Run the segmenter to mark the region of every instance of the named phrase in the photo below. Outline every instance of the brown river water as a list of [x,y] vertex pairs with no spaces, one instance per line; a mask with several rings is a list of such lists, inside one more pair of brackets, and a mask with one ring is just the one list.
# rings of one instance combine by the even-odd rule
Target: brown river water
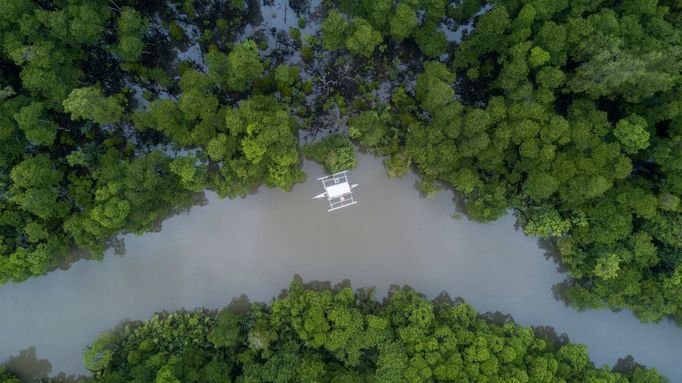
[[126,236],[126,255],[122,257],[109,252],[103,261],[79,261],[68,270],[59,270],[23,283],[0,285],[0,362],[33,346],[38,358],[50,360],[52,373],[85,374],[80,353],[101,331],[112,328],[125,319],[147,319],[154,311],[226,306],[236,295],[245,294],[253,301],[269,301],[288,285],[295,273],[307,280],[329,280],[333,283],[349,278],[354,287],[376,286],[379,297],[393,284],[406,284],[433,298],[443,290],[474,305],[480,311],[498,311],[511,314],[520,325],[552,325],[558,333],[566,333],[572,341],[586,344],[596,365],[614,364],[618,358],[631,353],[638,362],[657,369],[675,382],[682,382],[682,331],[670,323],[642,324],[629,312],[594,311],[576,312],[553,298],[552,286],[564,279],[553,260],[547,260],[537,241],[514,229],[514,217],[508,216],[487,225],[453,217],[452,193],[444,190],[434,199],[423,199],[413,186],[417,176],[410,175],[400,179],[388,179],[379,158],[361,155],[358,168],[350,173],[351,182],[360,184],[355,193],[359,204],[328,214],[326,201],[311,199],[322,190],[316,178],[324,174],[320,166],[307,162],[308,181],[288,192],[266,189],[241,200],[221,200],[209,194],[210,204],[166,220],[160,233]]

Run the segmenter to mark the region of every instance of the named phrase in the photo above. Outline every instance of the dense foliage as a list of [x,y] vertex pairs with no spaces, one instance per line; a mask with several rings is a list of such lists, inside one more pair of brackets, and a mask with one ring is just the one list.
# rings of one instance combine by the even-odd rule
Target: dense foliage
[[[483,221],[496,219],[514,207],[527,234],[556,239],[561,258],[573,279],[564,295],[578,308],[594,308],[605,304],[614,309],[629,307],[643,321],[657,321],[666,316],[682,317],[682,207],[679,202],[682,186],[681,158],[682,116],[680,107],[682,36],[679,3],[660,1],[499,1],[486,13],[476,19],[474,32],[450,52],[452,60],[426,61],[413,86],[413,94],[397,87],[389,104],[397,118],[381,120],[386,133],[382,138],[360,143],[392,155],[417,166],[423,180],[419,185],[427,194],[438,189],[437,180],[452,186],[463,199],[469,217]],[[359,13],[376,15],[381,3],[358,2]]]
[[309,158],[323,164],[326,171],[333,174],[341,171],[353,169],[357,167],[357,161],[352,143],[347,136],[338,134],[331,134],[313,144],[305,144],[303,147],[303,153]]
[[[320,29],[305,35],[300,28],[253,30],[271,15],[261,14],[259,1],[173,1],[169,2],[72,0],[0,0],[0,282],[23,280],[71,262],[74,247],[100,257],[108,246],[120,248],[119,233],[158,230],[162,219],[197,202],[206,188],[224,197],[244,196],[262,184],[287,190],[305,177],[300,168],[302,152],[332,171],[354,167],[356,160],[348,139],[385,159],[389,175],[402,176],[414,166],[422,177],[417,188],[429,196],[446,184],[457,192],[469,217],[483,221],[496,219],[513,208],[527,234],[554,239],[571,278],[564,295],[577,308],[630,308],[644,321],[658,321],[665,317],[682,318],[682,146],[681,81],[682,45],[682,6],[673,0],[497,0],[485,5],[477,0],[324,1],[314,14],[305,0],[290,1],[302,29],[317,16]],[[314,138],[319,132],[338,133],[300,146],[299,129]]]
[[[178,21],[198,20],[188,1],[182,13],[155,2],[105,2],[89,0],[42,2],[26,0],[4,0],[0,2],[0,212],[0,282],[20,281],[32,275],[39,275],[66,262],[74,245],[99,257],[108,246],[119,244],[114,237],[121,232],[141,233],[158,229],[160,222],[172,212],[194,205],[196,194],[210,187],[223,196],[243,196],[263,183],[287,189],[303,179],[297,147],[296,123],[275,98],[244,94],[264,70],[255,43],[249,40],[226,49],[228,54],[213,49],[207,55],[208,73],[185,61],[176,60],[173,49],[187,43],[185,33]],[[235,20],[213,19],[224,31],[224,36],[215,37],[231,42],[234,36],[228,27],[236,28],[251,10],[239,1],[204,11],[213,14],[233,13]],[[162,19],[160,25],[150,23],[154,16]]]
[[536,335],[533,330],[516,325],[508,318],[494,323],[477,314],[471,306],[445,297],[430,302],[410,289],[393,289],[382,305],[373,299],[371,290],[352,291],[350,287],[311,289],[304,286],[300,280],[294,280],[289,290],[270,305],[252,304],[238,313],[225,309],[219,312],[201,311],[158,314],[148,321],[127,323],[115,331],[103,334],[85,353],[84,362],[100,382],[341,382],[617,382],[657,383],[666,381],[655,372],[634,364],[626,372],[612,372],[606,367],[597,368],[590,361],[585,346]]
[[[679,106],[681,83],[680,71],[682,40],[679,3],[661,1],[607,1],[591,2],[498,0],[474,21],[474,31],[457,46],[430,50],[438,37],[420,40],[419,33],[429,28],[430,20],[466,19],[474,14],[470,1],[454,7],[443,2],[342,2],[355,19],[364,18],[385,36],[387,50],[405,39],[412,39],[424,54],[440,60],[425,60],[413,83],[409,77],[397,85],[384,108],[391,110],[390,118],[373,106],[363,107],[349,120],[350,136],[372,151],[390,156],[386,163],[391,174],[404,174],[409,163],[416,166],[423,180],[417,185],[427,196],[440,189],[440,182],[451,186],[463,200],[466,212],[473,219],[484,221],[496,219],[514,207],[527,234],[556,239],[561,258],[572,279],[564,293],[567,300],[578,308],[593,308],[605,305],[615,309],[629,307],[643,321],[657,321],[666,316],[682,317],[682,208],[679,197],[682,192],[682,175],[679,164],[682,115]],[[426,17],[409,33],[395,34],[393,19],[424,10]],[[321,36],[332,41],[349,33],[333,33],[335,14],[330,14]],[[399,23],[406,29],[413,21]],[[347,41],[346,48],[354,53]]]
[[9,372],[8,372],[1,367],[0,368],[0,383],[19,383],[20,381],[17,377]]

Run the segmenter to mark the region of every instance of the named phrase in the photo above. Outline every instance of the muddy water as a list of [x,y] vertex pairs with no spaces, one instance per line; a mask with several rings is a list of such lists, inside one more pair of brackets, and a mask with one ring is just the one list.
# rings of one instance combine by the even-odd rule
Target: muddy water
[[81,351],[100,331],[114,327],[122,319],[147,319],[154,311],[223,306],[244,292],[253,300],[268,301],[287,285],[296,272],[306,280],[331,280],[337,282],[349,277],[355,287],[376,286],[383,295],[391,284],[408,284],[432,297],[443,291],[466,299],[481,311],[496,310],[511,314],[522,325],[549,325],[590,347],[590,354],[597,364],[614,364],[618,357],[631,353],[639,362],[655,367],[675,381],[682,381],[682,331],[669,324],[641,325],[630,313],[605,311],[575,312],[553,298],[551,286],[563,279],[552,262],[545,259],[535,240],[515,231],[513,216],[486,225],[452,218],[453,208],[450,192],[443,192],[434,199],[421,199],[413,186],[415,176],[392,180],[386,177],[380,160],[361,155],[358,169],[351,173],[352,181],[360,184],[357,193],[358,205],[329,214],[324,201],[311,199],[321,191],[315,178],[323,174],[320,167],[309,162],[305,166],[310,180],[287,193],[276,190],[263,190],[248,198],[230,201],[211,197],[211,203],[165,221],[162,232],[126,237],[127,253],[123,258],[109,253],[103,261],[79,261],[68,271],[59,271],[16,285],[0,285],[0,361],[34,346],[37,357],[52,362],[52,372],[83,373]]

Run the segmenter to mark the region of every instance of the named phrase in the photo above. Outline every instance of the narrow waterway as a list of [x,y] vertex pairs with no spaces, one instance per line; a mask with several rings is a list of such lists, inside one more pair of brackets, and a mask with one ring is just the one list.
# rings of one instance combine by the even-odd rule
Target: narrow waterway
[[321,189],[315,178],[323,174],[321,167],[309,162],[304,166],[310,180],[288,192],[265,189],[242,200],[219,200],[211,195],[209,204],[165,221],[162,232],[126,237],[127,254],[122,258],[109,252],[103,261],[79,261],[66,271],[57,271],[21,284],[0,285],[0,361],[34,346],[38,357],[50,360],[53,372],[84,373],[80,353],[101,331],[114,327],[123,319],[147,319],[154,311],[223,306],[242,293],[257,301],[268,301],[287,286],[296,272],[306,280],[351,280],[354,287],[375,286],[383,295],[391,284],[407,284],[432,297],[443,291],[462,297],[481,311],[509,312],[521,325],[548,325],[568,334],[571,340],[587,344],[596,363],[613,365],[619,357],[631,354],[640,362],[657,369],[674,381],[682,381],[682,331],[669,323],[647,325],[639,323],[629,312],[613,313],[609,311],[576,312],[553,298],[551,286],[563,279],[553,262],[545,259],[535,240],[515,231],[513,216],[486,225],[462,219],[454,221],[451,192],[441,192],[436,199],[421,199],[414,187],[415,175],[389,180],[379,159],[360,155],[358,168],[351,173],[352,181],[358,184],[357,205],[329,214],[325,201],[312,199]]

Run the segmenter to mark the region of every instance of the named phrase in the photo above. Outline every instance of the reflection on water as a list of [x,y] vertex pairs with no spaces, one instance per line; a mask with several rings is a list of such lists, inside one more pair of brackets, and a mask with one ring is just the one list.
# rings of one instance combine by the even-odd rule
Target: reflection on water
[[48,377],[52,370],[52,365],[47,359],[38,359],[35,347],[29,347],[28,349],[22,350],[15,356],[11,357],[4,362],[4,367],[15,374],[23,381],[26,382],[37,380],[43,378]]
[[[451,192],[443,192],[433,199],[419,198],[413,175],[400,179],[387,179],[380,159],[360,155],[359,168],[350,174],[357,184],[357,205],[328,214],[326,206],[311,198],[320,192],[321,167],[307,162],[308,181],[288,193],[266,189],[244,199],[220,201],[209,194],[210,203],[165,221],[162,232],[126,237],[126,256],[118,257],[109,252],[103,261],[79,261],[66,271],[59,271],[21,284],[0,286],[0,361],[34,345],[40,358],[50,359],[54,372],[84,373],[80,353],[102,330],[113,328],[123,319],[141,320],[158,311],[200,307],[217,308],[231,303],[232,299],[246,293],[252,301],[268,301],[288,285],[294,273],[306,280],[328,280],[335,284],[348,278],[355,287],[376,286],[379,299],[392,284],[409,285],[432,298],[445,291],[453,297],[461,297],[479,309],[511,314],[517,323],[527,326],[553,326],[559,335],[566,332],[572,341],[588,344],[595,363],[612,365],[621,357],[632,354],[638,362],[655,367],[674,381],[682,381],[682,370],[677,367],[682,356],[682,331],[669,323],[642,325],[629,312],[591,311],[578,313],[554,298],[552,286],[564,279],[534,239],[514,230],[514,217],[508,216],[487,225],[451,218],[454,211]],[[235,308],[244,307],[246,297],[235,300]],[[490,314],[494,320],[509,320],[502,315]]]

